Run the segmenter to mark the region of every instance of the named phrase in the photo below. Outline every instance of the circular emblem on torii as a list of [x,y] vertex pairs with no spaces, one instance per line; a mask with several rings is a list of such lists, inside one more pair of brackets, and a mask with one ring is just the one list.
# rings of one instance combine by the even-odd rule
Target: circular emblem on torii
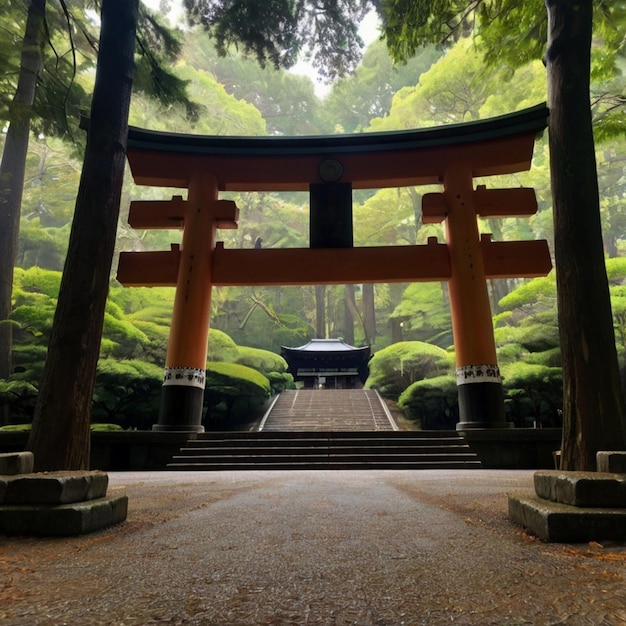
[[321,161],[318,167],[318,175],[323,182],[330,183],[337,182],[342,177],[344,169],[342,163],[335,159],[326,159]]

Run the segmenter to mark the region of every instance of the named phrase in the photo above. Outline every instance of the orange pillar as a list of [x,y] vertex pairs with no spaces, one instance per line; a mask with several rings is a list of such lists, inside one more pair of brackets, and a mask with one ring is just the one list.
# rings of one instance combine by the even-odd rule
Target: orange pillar
[[204,428],[201,424],[205,381],[212,284],[211,277],[212,256],[215,245],[217,223],[218,189],[216,178],[196,173],[191,178],[188,191],[188,198],[185,208],[181,253],[172,320],[168,344],[158,423],[153,426],[153,430],[164,431],[202,432]]
[[456,358],[456,372],[459,402],[460,421],[457,425],[458,430],[482,428],[503,428],[512,426],[505,419],[502,385],[497,360],[491,313],[474,201],[472,165],[465,163],[454,163],[444,174],[444,194],[447,209],[446,226],[446,238],[452,270],[449,285],[451,312]]

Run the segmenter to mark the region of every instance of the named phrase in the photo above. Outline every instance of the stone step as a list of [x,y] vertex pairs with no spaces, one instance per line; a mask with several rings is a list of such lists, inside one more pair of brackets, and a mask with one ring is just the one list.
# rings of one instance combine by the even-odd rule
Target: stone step
[[252,439],[256,440],[267,439],[276,441],[283,439],[290,441],[297,439],[370,439],[383,440],[388,439],[394,441],[401,439],[411,439],[415,440],[430,439],[455,439],[465,441],[456,430],[401,430],[391,431],[373,430],[363,431],[341,430],[309,430],[296,433],[289,433],[282,431],[272,432],[253,430],[226,430],[222,431],[210,431],[202,433],[194,433],[194,437],[191,441],[239,440]]
[[168,469],[222,470],[255,469],[390,469],[481,468],[480,461],[457,431],[398,431],[386,406],[375,390],[301,390],[283,392],[278,396],[261,422],[260,431],[205,433],[193,437],[168,466]]
[[25,451],[21,452],[0,453],[0,476],[12,475],[29,473],[33,472],[34,462],[34,456],[32,452]]
[[289,390],[281,393],[276,400],[262,422],[261,430],[269,432],[306,430],[307,431],[323,430],[380,431],[395,431],[395,424],[381,398],[375,390]]
[[601,472],[626,474],[626,451],[598,451],[596,457],[597,471]]
[[529,530],[545,542],[574,543],[609,540],[626,540],[626,509],[577,507],[544,499],[537,496],[518,497],[508,496],[508,516],[511,521]]
[[54,471],[54,472],[19,474],[12,476],[0,476],[0,504],[13,505],[23,505],[32,504],[43,505],[66,504],[101,498],[107,494],[108,476],[105,472],[97,471]]
[[536,495],[543,499],[569,505],[575,507],[622,508],[626,507],[626,475],[613,473],[595,472],[553,471],[545,470],[534,473],[534,484]]
[[341,431],[288,432],[274,433],[261,431],[241,433],[206,433],[193,438],[168,464],[168,469],[220,470],[255,469],[426,469],[481,468],[481,462],[461,437],[454,431],[405,431],[385,432],[379,431],[361,432]]
[[287,462],[300,463],[352,463],[350,464],[377,462],[423,462],[452,460],[457,461],[476,461],[475,455],[469,452],[465,453],[449,452],[434,453],[430,452],[418,453],[391,454],[387,453],[377,454],[361,451],[357,451],[341,453],[329,452],[316,452],[304,450],[297,454],[272,454],[271,452],[263,451],[253,453],[245,452],[238,454],[215,455],[211,453],[203,454],[187,454],[174,456],[171,462],[176,463],[190,462],[195,463],[218,464],[222,463],[226,464],[244,461],[260,461],[264,463],[283,463]]
[[187,456],[207,455],[218,456],[236,456],[240,455],[253,456],[265,455],[282,456],[297,456],[309,454],[341,455],[356,454],[375,456],[394,454],[399,455],[451,454],[471,453],[469,447],[464,444],[436,444],[426,445],[422,443],[418,445],[347,445],[330,444],[321,442],[310,445],[302,445],[299,440],[291,445],[284,444],[279,446],[258,444],[240,445],[227,444],[214,446],[202,445],[190,445],[180,450],[180,455]]
[[127,518],[128,498],[125,494],[94,499],[88,501],[54,505],[31,504],[27,505],[4,504],[0,506],[0,533],[9,535],[50,536],[72,536],[90,533],[123,521]]
[[315,462],[306,460],[300,461],[292,458],[287,460],[268,462],[264,459],[254,460],[249,459],[236,462],[224,461],[220,463],[190,462],[173,462],[167,465],[167,470],[184,471],[224,471],[277,470],[352,470],[375,469],[408,469],[415,470],[438,469],[478,469],[482,467],[480,461],[474,460],[455,460],[427,461],[420,460],[400,461],[391,459],[383,460],[374,459],[350,462],[326,460]]

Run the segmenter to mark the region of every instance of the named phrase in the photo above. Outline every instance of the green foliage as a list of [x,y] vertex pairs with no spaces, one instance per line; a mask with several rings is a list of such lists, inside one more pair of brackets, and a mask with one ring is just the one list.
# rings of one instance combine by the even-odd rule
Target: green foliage
[[92,421],[104,423],[116,424],[125,429],[134,428],[148,431],[155,422],[158,415],[162,382],[162,368],[140,360],[127,360],[101,359],[98,364],[92,407]]
[[429,430],[454,429],[459,419],[458,394],[455,376],[446,375],[430,378],[412,383],[402,392],[398,399],[398,406],[409,420],[418,422],[423,430]]
[[61,280],[61,272],[48,270],[37,266],[33,266],[26,269],[16,268],[14,275],[14,282],[18,295],[20,290],[23,292],[43,294],[51,298],[57,298]]
[[285,372],[288,367],[287,363],[283,357],[270,351],[252,347],[240,346],[235,362],[252,368],[266,375],[271,372]]
[[340,76],[353,68],[360,58],[361,39],[358,34],[358,25],[373,4],[368,1],[350,0],[322,0],[315,2],[308,0],[261,2],[257,0],[210,2],[195,0],[185,0],[184,5],[191,21],[203,25],[215,41],[218,52],[224,57],[232,47],[240,47],[245,53],[255,57],[261,66],[289,67],[295,63],[300,55],[306,55],[322,75],[330,79]]
[[508,420],[514,422],[517,427],[531,427],[535,424],[548,427],[560,427],[562,419],[561,414],[563,395],[563,388],[561,368],[517,362],[502,367],[503,385],[505,396],[505,406]]
[[405,340],[415,340],[434,344],[447,349],[453,345],[450,309],[444,293],[444,286],[440,283],[413,283],[405,289],[400,303],[394,310],[391,317],[401,320],[402,326],[402,335]]
[[7,425],[0,427],[0,431],[5,432],[29,432],[31,429],[31,424],[29,423],[27,424],[15,424]]
[[[279,353],[281,345],[295,346],[302,345],[315,333],[305,316],[290,312],[290,303],[282,294],[289,294],[289,290],[247,288],[238,292],[241,296],[235,301],[229,299],[228,310],[218,310],[215,319],[215,327],[226,329],[236,343]],[[236,326],[231,325],[231,320],[235,320]],[[302,307],[302,300],[299,301],[298,307]],[[303,289],[298,291],[302,295]]]
[[103,343],[101,347],[101,356],[106,358],[114,355],[120,358],[131,358],[141,352],[142,347],[150,342],[147,335],[130,322],[125,319],[120,308],[109,300],[104,318],[103,334],[108,343]]
[[379,40],[371,44],[366,51],[360,64],[353,75],[347,76],[333,83],[332,89],[323,102],[323,107],[332,122],[331,132],[339,132],[354,133],[368,127],[372,118],[378,117],[382,118],[389,114],[394,94],[405,86],[414,86],[421,76],[441,55],[441,51],[434,46],[429,46],[419,49],[414,56],[405,64],[394,66],[383,42]]
[[239,349],[231,337],[222,331],[212,328],[209,331],[208,355],[207,360],[211,362],[219,361],[222,362],[231,362],[236,361],[239,354]]
[[17,263],[19,267],[26,268],[34,266],[44,267],[50,270],[62,271],[69,232],[67,228],[45,227],[37,220],[25,219],[21,223]]
[[555,272],[551,272],[547,277],[540,277],[524,282],[500,300],[499,305],[501,309],[510,311],[517,308],[540,308],[538,309],[552,308],[556,306],[556,277]]
[[249,367],[235,363],[212,362],[207,364],[206,375],[206,389],[212,392],[217,392],[227,395],[236,395],[241,394],[255,396],[269,397],[270,389],[269,382],[265,376],[259,372]]
[[16,424],[29,423],[32,419],[33,412],[37,396],[37,389],[29,382],[17,380],[0,380],[0,406],[9,406],[10,421]]
[[121,426],[117,424],[101,423],[91,423],[90,428],[91,432],[118,432],[124,430]]
[[365,386],[369,388],[378,389],[383,396],[396,399],[412,382],[441,375],[449,372],[453,365],[452,355],[441,348],[420,341],[405,341],[393,344],[376,352],[370,361],[370,373]]
[[238,103],[249,103],[258,109],[267,127],[267,135],[280,135],[321,134],[331,126],[326,119],[327,115],[315,94],[313,84],[309,78],[269,67],[261,68],[255,60],[232,54],[219,58],[212,42],[201,30],[192,30],[187,34],[183,56],[185,62],[191,67],[213,76]]
[[539,324],[535,318],[526,318],[519,326],[509,326],[505,328],[498,328],[494,330],[495,334],[496,342],[506,344],[512,343],[517,345],[527,352],[541,352],[555,348],[559,346],[558,328],[555,317],[552,324],[548,324],[547,320]]
[[294,389],[296,388],[293,376],[287,372],[281,372],[274,371],[266,373],[266,375],[270,383],[271,389],[273,394],[277,394],[288,389]]
[[239,346],[236,363],[250,367],[258,371],[268,378],[273,393],[279,393],[284,390],[293,386],[293,376],[287,372],[288,365],[283,357],[270,351],[251,347]]
[[212,363],[207,363],[205,397],[206,415],[204,421],[205,427],[209,430],[236,428],[242,424],[248,424],[260,416],[271,393],[270,380],[259,372],[249,367],[235,363]]

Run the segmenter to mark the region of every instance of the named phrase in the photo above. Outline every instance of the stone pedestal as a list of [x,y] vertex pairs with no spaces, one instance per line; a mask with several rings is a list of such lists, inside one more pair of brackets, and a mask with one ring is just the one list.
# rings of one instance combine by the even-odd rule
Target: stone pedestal
[[[546,542],[577,543],[607,540],[626,540],[626,473],[600,471],[596,472],[555,471],[537,471],[534,476],[535,494],[524,497],[509,496],[508,509],[510,520],[524,527]],[[626,468],[626,452],[598,452],[598,470],[603,470],[609,467]]]
[[108,474],[98,471],[63,471],[40,473],[32,473],[32,453],[10,453],[2,456],[0,463],[3,470],[22,467],[31,470],[27,472],[0,475],[0,533],[15,535],[50,536],[79,535],[92,532],[126,520],[129,499],[123,494],[107,496]]

